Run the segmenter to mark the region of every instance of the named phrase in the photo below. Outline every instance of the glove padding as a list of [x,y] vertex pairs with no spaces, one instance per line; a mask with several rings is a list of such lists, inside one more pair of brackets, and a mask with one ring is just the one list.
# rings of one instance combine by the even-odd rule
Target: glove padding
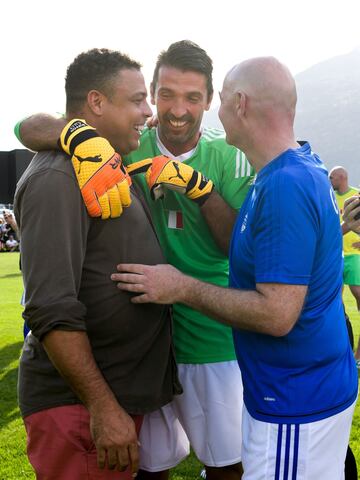
[[190,199],[194,201],[201,206],[207,199],[211,193],[214,187],[213,182],[188,165],[164,156],[159,156],[152,159],[152,166],[146,171],[146,180],[149,187],[152,199],[156,200],[164,197],[164,189],[172,190],[185,195]]
[[83,119],[72,119],[64,128],[60,135],[59,144],[64,151],[71,156],[71,160],[88,213],[92,217],[99,217],[103,219],[119,217],[125,208],[130,206],[131,202],[130,190],[131,180],[122,162],[121,158],[106,139],[99,136],[93,127],[88,126]]

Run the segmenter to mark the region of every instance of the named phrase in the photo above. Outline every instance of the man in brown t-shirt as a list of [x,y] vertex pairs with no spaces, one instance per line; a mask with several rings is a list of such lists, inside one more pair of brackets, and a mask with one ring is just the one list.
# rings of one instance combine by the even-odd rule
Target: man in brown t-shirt
[[[137,469],[138,457],[137,435],[141,424],[142,415],[169,402],[174,394],[180,392],[171,343],[171,323],[167,306],[138,306],[131,303],[129,294],[119,291],[109,277],[119,262],[155,264],[164,262],[152,225],[139,194],[131,187],[129,201],[120,217],[105,220],[88,216],[75,176],[87,163],[98,161],[85,157],[77,173],[64,153],[46,151],[36,155],[18,184],[15,199],[15,212],[21,235],[22,266],[26,295],[24,317],[32,332],[26,339],[20,363],[19,376],[19,401],[28,436],[28,455],[39,479],[49,480],[130,478]],[[146,101],[146,91],[139,64],[118,52],[94,49],[78,56],[68,68],[66,80],[67,118],[82,117],[115,147],[116,152],[125,154],[137,147],[141,128],[151,111]],[[70,123],[65,136],[72,134],[78,123]],[[121,168],[121,159],[117,156],[111,168]]]

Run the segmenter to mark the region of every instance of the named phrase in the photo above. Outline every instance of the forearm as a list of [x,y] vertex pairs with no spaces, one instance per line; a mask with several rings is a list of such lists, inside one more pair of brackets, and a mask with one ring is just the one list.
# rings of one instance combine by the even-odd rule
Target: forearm
[[19,129],[20,140],[23,145],[29,149],[34,151],[51,150],[59,149],[58,143],[57,143],[61,132],[67,122],[64,118],[56,118],[47,114],[40,113],[27,118],[21,122]]
[[[244,290],[225,288],[202,282],[190,277],[186,277],[182,286],[178,289],[180,297],[178,301],[187,305],[227,325],[237,328],[274,336],[282,336],[287,334],[294,325],[297,319],[298,315],[279,308],[280,303],[275,300],[276,296],[271,295],[270,290],[265,294],[260,290]],[[272,294],[276,295],[275,290]]]
[[229,206],[214,189],[209,197],[201,208],[201,211],[214,238],[217,244],[224,253],[228,255],[233,226],[237,215],[237,212]]
[[182,273],[170,265],[157,265],[153,266],[137,264],[119,264],[117,268],[118,272],[111,275],[112,280],[118,282],[118,288],[137,294],[130,299],[134,303],[156,303],[161,304],[182,303],[211,317],[227,325],[237,328],[275,336],[284,336],[292,329],[300,315],[303,305],[307,290],[307,285],[296,285],[272,283],[257,283],[255,290],[247,290],[226,288],[200,281]]
[[90,344],[86,332],[74,331],[51,330],[44,338],[42,343],[50,359],[61,375],[67,382],[71,388],[91,413],[97,409],[102,409],[106,406],[118,406],[117,400],[102,375],[96,363],[92,353]]

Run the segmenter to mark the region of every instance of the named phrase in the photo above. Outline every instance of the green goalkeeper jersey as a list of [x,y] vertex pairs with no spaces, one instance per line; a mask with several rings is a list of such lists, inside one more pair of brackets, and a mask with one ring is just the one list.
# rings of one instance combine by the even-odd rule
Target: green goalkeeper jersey
[[[183,272],[200,280],[223,286],[228,286],[228,259],[217,246],[197,204],[183,195],[167,190],[164,199],[156,201],[151,199],[144,174],[138,174],[134,179],[142,190],[149,206],[156,231],[165,256],[168,262]],[[204,128],[196,149],[184,162],[202,173],[213,181],[216,189],[226,202],[234,208],[239,209],[244,200],[254,176],[254,173],[244,154],[234,147],[228,145],[221,130]],[[182,304],[174,304],[174,342],[177,361],[181,363],[190,363],[194,364],[227,361],[235,359],[235,355],[231,328],[223,325],[197,311]],[[146,158],[168,153],[157,140],[156,129],[146,129],[141,136],[139,149],[125,158],[125,163],[129,164]]]

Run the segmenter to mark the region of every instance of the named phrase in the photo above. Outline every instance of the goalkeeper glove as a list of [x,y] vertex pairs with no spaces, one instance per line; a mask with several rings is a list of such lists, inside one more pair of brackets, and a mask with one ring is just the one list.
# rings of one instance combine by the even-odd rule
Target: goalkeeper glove
[[152,199],[156,200],[163,197],[165,188],[184,194],[190,199],[194,201],[200,206],[205,202],[210,195],[213,189],[213,182],[188,165],[164,156],[159,156],[152,159],[152,166],[146,171],[146,180],[150,190]]
[[66,125],[61,133],[59,143],[63,151],[70,155],[73,166],[79,185],[85,205],[90,216],[105,219],[119,217],[122,213],[124,208],[129,207],[131,203],[130,190],[131,180],[122,162],[121,158],[106,139],[99,136],[93,127],[86,124],[84,120],[78,119],[73,119]]

